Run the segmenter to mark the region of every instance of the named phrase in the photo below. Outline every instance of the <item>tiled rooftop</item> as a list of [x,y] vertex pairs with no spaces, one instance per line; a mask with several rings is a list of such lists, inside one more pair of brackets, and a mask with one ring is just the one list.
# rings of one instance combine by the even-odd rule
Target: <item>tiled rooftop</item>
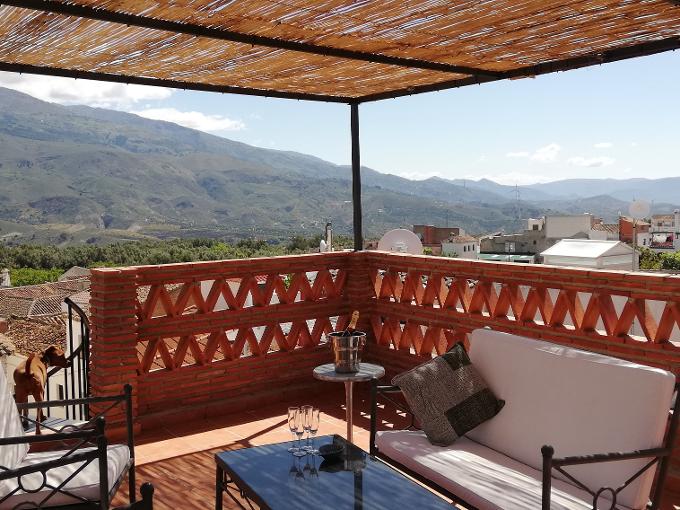
[[41,352],[51,345],[60,345],[64,350],[66,347],[66,327],[63,319],[60,317],[30,318],[13,318],[8,321],[9,328],[5,335],[12,343],[17,353],[27,355],[36,352]]
[[90,284],[89,278],[81,277],[62,281],[40,284],[6,288],[0,289],[0,317],[26,317],[58,315],[62,313],[61,305],[65,298],[89,288]]

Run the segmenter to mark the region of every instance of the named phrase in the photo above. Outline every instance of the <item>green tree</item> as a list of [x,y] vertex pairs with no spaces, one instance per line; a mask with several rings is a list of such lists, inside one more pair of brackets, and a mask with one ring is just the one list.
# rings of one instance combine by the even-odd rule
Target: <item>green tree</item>
[[657,253],[646,247],[639,248],[639,263],[640,269],[645,270],[649,270],[660,269],[662,265],[662,259],[661,255]]
[[673,253],[665,253],[661,255],[661,269],[674,270],[680,270],[680,252],[675,252]]
[[18,286],[31,285],[57,281],[59,277],[64,271],[60,269],[44,269],[22,268],[14,268],[10,270],[10,278],[13,286]]

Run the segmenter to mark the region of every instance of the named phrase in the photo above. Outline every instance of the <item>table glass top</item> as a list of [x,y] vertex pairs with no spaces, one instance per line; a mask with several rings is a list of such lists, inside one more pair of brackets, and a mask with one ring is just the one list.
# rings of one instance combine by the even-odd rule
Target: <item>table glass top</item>
[[288,442],[224,452],[216,454],[216,460],[228,474],[239,481],[239,487],[248,486],[249,492],[257,494],[253,501],[273,510],[325,509],[342,510],[392,510],[396,508],[415,509],[452,510],[450,504],[413,481],[405,477],[379,460],[374,459],[357,447],[347,443],[340,436],[322,436],[315,439],[315,447],[336,441],[346,446],[345,458],[331,464],[319,456],[295,457],[286,450],[293,444]]

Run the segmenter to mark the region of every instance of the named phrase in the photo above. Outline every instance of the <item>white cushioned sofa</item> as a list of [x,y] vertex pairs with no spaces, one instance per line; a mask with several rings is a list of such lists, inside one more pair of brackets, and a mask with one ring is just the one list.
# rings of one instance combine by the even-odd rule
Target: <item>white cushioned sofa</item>
[[[15,403],[8,386],[4,371],[0,368],[0,510],[41,508],[60,509],[108,509],[112,498],[125,475],[129,475],[132,502],[126,510],[152,510],[153,487],[149,484],[142,485],[142,501],[134,502],[134,477],[133,436],[128,434],[130,443],[108,445],[104,433],[104,417],[98,417],[87,423],[48,432],[49,427],[43,427],[43,435],[26,435]],[[126,403],[126,411],[130,417],[130,390],[128,386],[124,395],[84,400],[104,404]],[[61,444],[62,449],[29,452],[30,445],[46,445]],[[40,404],[21,404],[33,408],[37,406],[51,406],[50,401]],[[64,405],[75,401],[60,401]]]
[[[677,411],[669,428],[669,414],[676,384],[675,377],[670,372],[568,347],[480,328],[471,334],[469,357],[498,398],[505,400],[505,405],[498,414],[446,447],[432,445],[421,430],[376,430],[378,421],[376,399],[379,394],[399,391],[395,386],[373,386],[371,441],[372,453],[390,462],[468,506],[479,509],[525,510],[583,510],[596,508],[647,509],[657,466],[660,480],[652,499],[658,504],[677,421]],[[618,491],[632,477],[649,464],[649,468]],[[625,455],[599,457],[614,452]]]

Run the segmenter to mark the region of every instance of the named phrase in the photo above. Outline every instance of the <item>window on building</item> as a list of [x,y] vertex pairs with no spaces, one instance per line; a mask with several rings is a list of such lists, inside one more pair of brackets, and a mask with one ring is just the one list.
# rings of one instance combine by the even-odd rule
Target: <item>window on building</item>
[[467,247],[465,244],[464,246],[463,249],[464,247],[464,252],[467,252]]
[[533,226],[532,224],[532,230],[537,231],[538,229],[538,225],[534,224]]
[[64,386],[61,384],[59,384],[57,389],[58,391],[58,398],[59,400],[63,400],[65,399],[64,392]]
[[476,245],[472,245],[472,250],[473,252],[476,251]]

